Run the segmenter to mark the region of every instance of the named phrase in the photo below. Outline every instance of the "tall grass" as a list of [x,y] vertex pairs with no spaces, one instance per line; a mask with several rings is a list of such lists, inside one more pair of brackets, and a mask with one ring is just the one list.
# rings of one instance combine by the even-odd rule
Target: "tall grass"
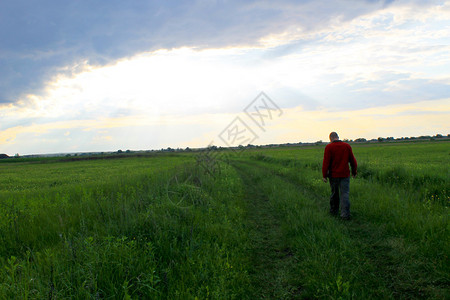
[[77,299],[102,298],[195,298],[243,298],[247,293],[247,261],[243,255],[247,236],[242,226],[243,209],[240,196],[242,187],[231,169],[224,166],[220,177],[216,178],[202,174],[198,168],[187,165],[181,168],[133,174],[112,179],[104,178],[100,181],[80,186],[67,184],[64,188],[43,189],[36,193],[28,191],[10,194],[8,199],[3,199],[0,252],[0,298],[73,298]]
[[[380,299],[449,298],[449,219],[448,142],[434,143],[353,146],[359,165],[359,176],[351,182],[350,197],[353,220],[346,222],[328,215],[330,186],[321,181],[321,164],[324,147],[288,148],[248,151],[238,158],[231,157],[212,175],[201,168],[190,155],[180,155],[65,162],[57,160],[44,163],[36,161],[0,164],[0,299],[102,299],[106,298],[143,299],[250,299],[263,295],[252,285],[256,277],[273,289],[282,298]],[[284,267],[278,272],[269,275],[263,266]],[[265,255],[265,241],[271,254],[267,254],[264,259],[254,259],[255,254]],[[257,236],[257,247],[250,242]],[[265,210],[254,213],[251,209]],[[281,261],[272,263],[268,258]]]
[[[371,164],[372,175],[366,174],[351,182],[351,197],[353,221],[342,223],[326,215],[328,208],[329,186],[321,183],[320,158],[321,151],[317,148],[315,157],[306,158],[299,155],[295,158],[285,158],[281,155],[270,156],[263,153],[252,156],[261,168],[268,170],[290,182],[283,185],[280,179],[272,180],[272,184],[267,184],[272,190],[267,191],[273,194],[274,202],[286,215],[286,233],[290,238],[300,258],[300,269],[304,272],[305,286],[312,286],[308,294],[317,296],[333,294],[331,286],[341,291],[348,289],[347,296],[395,298],[443,298],[448,297],[449,269],[448,252],[450,248],[449,237],[448,202],[448,181],[442,180],[446,173],[419,172],[399,163],[377,169],[375,164]],[[427,155],[445,156],[447,151],[430,147],[421,158],[424,165]],[[364,158],[359,160],[364,175]],[[407,153],[414,150],[404,147]],[[336,284],[324,284],[330,280]],[[345,289],[341,285],[346,283]],[[313,278],[318,278],[312,283]]]

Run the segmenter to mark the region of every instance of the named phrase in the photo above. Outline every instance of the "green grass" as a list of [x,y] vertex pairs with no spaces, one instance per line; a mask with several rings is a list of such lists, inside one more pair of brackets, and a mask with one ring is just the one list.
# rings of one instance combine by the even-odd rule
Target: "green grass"
[[361,144],[352,146],[359,165],[359,176],[351,181],[350,194],[352,221],[343,221],[328,215],[329,186],[321,181],[321,163],[324,146],[249,150],[220,162],[220,170],[212,175],[196,164],[193,154],[181,154],[74,161],[50,160],[15,161],[0,164],[0,299],[143,299],[308,299],[315,298],[338,299],[449,299],[449,271],[449,142]]
[[[9,174],[14,173],[23,180],[18,182],[19,190],[3,192],[0,252],[0,298],[74,298],[78,299],[99,298],[194,298],[242,298],[247,292],[246,258],[240,250],[246,244],[246,234],[242,227],[241,219],[244,211],[240,202],[241,187],[232,169],[223,167],[220,179],[207,177],[192,166],[193,158],[182,156],[156,158],[100,161],[64,162],[53,164],[9,165]],[[32,185],[27,190],[26,181],[35,183],[40,180],[33,175],[41,172],[46,175],[41,176],[42,186]],[[58,178],[64,184],[51,186],[46,184]],[[84,176],[91,179],[85,183],[81,181]]]
[[[261,169],[276,175],[270,189],[266,193],[274,195],[274,203],[279,206],[285,218],[285,234],[292,243],[291,247],[299,259],[300,270],[304,273],[303,277],[304,297],[385,298],[430,298],[443,299],[448,297],[449,269],[448,255],[450,247],[449,238],[448,206],[449,196],[448,170],[441,167],[448,160],[448,144],[431,144],[408,145],[408,144],[371,147],[354,147],[354,152],[361,165],[368,164],[368,158],[385,162],[377,168],[377,163],[370,164],[374,171],[372,176],[361,176],[351,182],[351,196],[353,220],[347,223],[327,216],[329,187],[321,182],[320,164],[323,147],[307,148],[303,156],[303,149],[292,149],[281,151],[267,151],[260,153],[247,153]],[[386,168],[397,170],[395,181]],[[404,161],[417,161],[417,164],[405,164]]]

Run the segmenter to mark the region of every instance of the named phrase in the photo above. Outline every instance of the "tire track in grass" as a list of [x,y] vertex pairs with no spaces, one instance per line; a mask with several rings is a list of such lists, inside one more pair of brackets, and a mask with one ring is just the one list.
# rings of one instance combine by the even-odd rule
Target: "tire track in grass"
[[[386,236],[383,230],[383,226],[376,226],[380,224],[374,224],[368,220],[362,219],[357,212],[352,212],[353,218],[349,221],[343,221],[336,217],[336,221],[345,226],[348,235],[353,241],[363,255],[363,261],[360,262],[360,266],[364,266],[365,270],[360,273],[365,273],[370,270],[370,280],[365,282],[366,288],[375,290],[381,287],[386,290],[390,290],[394,294],[399,294],[395,287],[396,281],[395,282],[396,266],[392,264],[393,258],[388,254],[394,252],[393,248],[386,245],[386,238],[394,238]],[[277,176],[287,183],[295,186],[298,191],[317,204],[317,209],[327,211],[329,207],[328,199],[318,195],[312,190],[300,184],[293,178],[285,174],[281,174],[271,168],[280,164],[269,162],[261,162],[270,168],[267,169],[273,176]],[[248,168],[253,168],[264,169],[260,164],[249,161],[244,161]]]
[[282,231],[280,225],[280,216],[277,216],[272,208],[268,198],[264,193],[260,183],[260,179],[268,174],[257,168],[252,168],[259,173],[255,173],[247,166],[235,161],[231,164],[237,171],[244,184],[245,190],[245,199],[248,205],[247,219],[249,228],[249,235],[251,247],[249,250],[250,254],[250,258],[253,268],[250,272],[254,293],[255,299],[293,299],[299,297],[300,288],[295,283],[295,272],[296,260],[291,250],[284,245]]
[[[353,240],[357,250],[360,254],[357,269],[361,277],[359,281],[369,290],[372,297],[383,298],[405,298],[409,299],[426,298],[433,298],[439,295],[448,294],[443,290],[439,291],[441,285],[435,283],[423,276],[424,270],[418,269],[417,263],[424,264],[426,259],[420,259],[420,254],[415,252],[418,244],[407,242],[402,235],[387,231],[385,224],[368,219],[363,212],[352,212],[353,219],[349,221],[337,221],[345,226],[347,235]],[[242,163],[248,168],[262,169],[273,176],[277,176],[287,183],[295,186],[298,191],[317,203],[317,208],[326,210],[328,206],[328,200],[318,195],[311,189],[302,185],[289,175],[281,174],[271,167],[275,167],[280,164],[266,162],[258,163],[246,161]],[[429,289],[438,289],[433,292]],[[262,164],[269,168],[263,168]]]

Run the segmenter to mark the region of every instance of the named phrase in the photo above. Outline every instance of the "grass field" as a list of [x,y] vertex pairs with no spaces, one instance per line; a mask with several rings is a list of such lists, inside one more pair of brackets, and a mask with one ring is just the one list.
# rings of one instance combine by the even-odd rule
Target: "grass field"
[[338,299],[450,299],[449,256],[450,142],[421,143],[363,144],[354,145],[353,149],[359,165],[359,176],[351,181],[350,201],[353,219],[342,221],[328,214],[329,186],[321,181],[321,164],[324,146],[260,149],[250,149],[217,161],[218,167],[212,175],[196,162],[195,153],[165,154],[128,158],[66,161],[51,159],[0,163],[0,299],[308,299],[315,298]]

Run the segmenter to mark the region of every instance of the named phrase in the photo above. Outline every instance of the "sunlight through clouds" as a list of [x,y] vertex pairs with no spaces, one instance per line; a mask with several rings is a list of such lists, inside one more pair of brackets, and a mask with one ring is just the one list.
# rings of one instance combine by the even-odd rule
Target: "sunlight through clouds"
[[[171,116],[161,117],[157,120],[152,120],[144,116],[107,118],[101,120],[58,122],[39,125],[19,126],[0,132],[0,143],[6,145],[5,149],[14,149],[15,139],[25,140],[29,143],[44,139],[48,142],[40,148],[45,153],[49,153],[55,145],[62,146],[67,142],[60,138],[64,136],[77,140],[85,146],[87,151],[93,147],[101,147],[105,145],[111,149],[118,149],[123,148],[125,138],[128,143],[135,145],[135,149],[148,149],[148,144],[152,143],[154,149],[165,148],[173,145],[171,141],[177,138],[179,147],[203,147],[213,141],[215,145],[226,146],[219,140],[218,135],[236,115],[232,114],[204,114],[189,116]],[[268,125],[264,134],[259,133],[260,137],[257,142],[262,144],[279,143],[314,142],[319,139],[325,139],[332,128],[339,128],[342,138],[354,139],[358,137],[377,138],[381,129],[390,134],[385,136],[406,136],[427,135],[431,132],[438,133],[440,129],[447,128],[450,117],[450,98],[438,100],[418,102],[410,104],[392,105],[380,107],[336,112],[325,109],[307,110],[300,106],[283,110],[283,117]],[[245,119],[241,112],[240,116]]]
[[[414,135],[426,128],[429,134],[448,133],[448,123],[442,121],[449,111],[450,71],[450,2],[427,6],[401,1],[377,10],[372,10],[354,19],[344,20],[338,17],[330,21],[329,27],[309,31],[295,23],[284,30],[262,36],[256,45],[243,44],[224,47],[187,46],[143,52],[113,61],[104,66],[86,61],[65,68],[78,71],[70,75],[61,72],[45,85],[42,93],[29,94],[22,100],[0,106],[0,152],[17,152],[17,147],[28,153],[41,153],[57,149],[62,152],[66,151],[113,150],[121,146],[122,141],[127,141],[130,148],[145,149],[167,147],[205,146],[214,132],[219,131],[263,90],[291,115],[261,141],[265,143],[316,140],[330,129],[336,116],[346,117],[338,123],[342,131],[349,131],[349,138],[381,136]],[[315,130],[306,134],[300,133],[307,124],[307,119]],[[424,114],[418,116],[407,110],[410,104]],[[43,137],[50,142],[44,147],[39,139]],[[378,114],[386,126],[376,122]],[[303,120],[293,122],[290,118]]]

